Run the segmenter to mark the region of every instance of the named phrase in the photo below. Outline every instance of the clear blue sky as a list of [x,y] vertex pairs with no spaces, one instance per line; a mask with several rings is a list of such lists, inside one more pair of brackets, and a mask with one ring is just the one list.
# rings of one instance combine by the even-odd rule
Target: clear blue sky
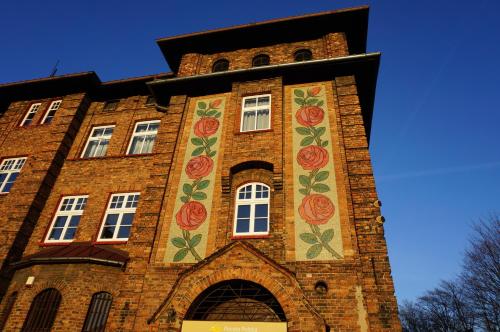
[[95,70],[103,81],[169,71],[155,42],[157,38],[257,21],[366,4],[371,4],[368,50],[383,52],[379,76],[372,133],[371,150],[378,190],[386,219],[386,234],[398,300],[413,299],[443,279],[450,278],[460,270],[462,254],[466,246],[471,222],[492,213],[500,213],[500,115],[499,103],[500,87],[500,2],[496,0],[462,1],[451,0],[389,1],[295,1],[234,1],[34,1],[3,1],[0,5],[0,46],[0,82],[10,82],[47,76],[58,58],[60,62],[58,74]]

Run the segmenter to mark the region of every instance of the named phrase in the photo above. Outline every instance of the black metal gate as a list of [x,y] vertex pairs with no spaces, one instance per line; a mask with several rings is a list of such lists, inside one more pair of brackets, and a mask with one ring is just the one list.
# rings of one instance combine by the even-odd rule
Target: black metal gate
[[100,292],[93,295],[87,314],[82,332],[101,332],[105,331],[106,323],[111,306],[112,302],[112,295],[106,292]]
[[49,288],[39,293],[34,299],[32,303],[22,329],[23,332],[50,332],[52,326],[54,322],[62,297],[59,291],[53,288]]

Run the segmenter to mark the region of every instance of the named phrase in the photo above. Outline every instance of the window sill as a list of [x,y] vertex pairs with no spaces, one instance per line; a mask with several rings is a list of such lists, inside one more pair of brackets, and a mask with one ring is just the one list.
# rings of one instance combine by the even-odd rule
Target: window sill
[[89,158],[89,157],[72,158],[68,158],[67,161],[82,161],[103,160],[116,159],[135,158],[146,157],[159,155],[161,153],[150,153],[146,154],[130,154],[114,156],[93,157]]
[[70,241],[66,242],[40,242],[38,243],[40,247],[58,246],[64,246],[69,245],[74,242],[73,241]]
[[128,242],[128,240],[116,240],[100,241],[101,240],[92,242],[92,244],[97,245],[108,245],[127,244]]
[[231,240],[251,239],[267,239],[271,238],[271,235],[269,234],[263,234],[261,235],[233,235],[231,238]]
[[235,135],[255,134],[256,133],[266,133],[273,132],[273,129],[271,128],[269,129],[258,130],[248,131],[239,131],[235,132]]

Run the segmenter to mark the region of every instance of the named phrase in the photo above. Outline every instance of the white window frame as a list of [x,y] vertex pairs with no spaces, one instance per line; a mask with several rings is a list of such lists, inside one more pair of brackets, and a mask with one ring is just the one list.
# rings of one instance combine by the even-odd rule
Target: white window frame
[[[235,196],[235,205],[233,225],[233,236],[245,236],[264,235],[268,235],[270,231],[270,202],[271,190],[269,186],[263,183],[257,182],[253,182],[249,183],[246,183],[237,188]],[[255,208],[257,204],[267,204],[267,231],[263,232],[255,232]],[[249,228],[249,232],[237,232],[238,211],[238,207],[242,205],[250,205]],[[256,198],[256,186],[258,185],[262,186],[267,189],[268,193],[268,198]],[[251,185],[251,195],[250,199],[244,199],[239,198],[240,190],[248,186]]]
[[[257,95],[244,97],[242,101],[241,110],[240,128],[240,132],[249,132],[267,130],[271,129],[271,122],[272,112],[271,108],[272,103],[271,94],[263,94],[261,95]],[[269,109],[269,120],[267,128],[261,128],[257,129],[257,111],[261,110],[264,109]],[[244,114],[247,112],[255,112],[255,128],[252,130],[243,130],[243,126]],[[258,98],[269,97],[269,105],[265,106],[258,106]],[[256,105],[249,107],[245,107],[245,102],[249,99],[256,99]]]
[[[108,141],[108,146],[109,144],[110,139],[111,140],[114,130],[115,125],[109,125],[105,126],[99,126],[93,127],[91,131],[81,155],[81,158],[97,158],[106,156],[107,150],[107,148],[103,156],[96,156],[94,155],[85,157],[85,153],[91,141],[99,141],[99,143],[103,140],[107,139]],[[113,128],[113,132],[110,135],[95,137],[92,136],[95,130],[102,129],[106,129],[109,128]],[[97,148],[96,151],[98,150]]]
[[[22,128],[23,127],[31,125],[36,114],[39,111],[42,104],[43,103],[32,103],[28,111],[25,115],[21,123]],[[26,123],[28,120],[28,116],[33,113],[33,117],[29,120],[31,121],[27,124]]]
[[[152,153],[156,140],[158,133],[158,127],[156,130],[152,131],[148,131],[137,133],[137,129],[139,125],[146,124],[148,125],[148,129],[150,124],[153,124],[160,123],[160,120],[152,120],[148,121],[144,121],[138,122],[135,124],[134,131],[131,137],[127,150],[127,155],[148,154]],[[138,153],[132,153],[131,148],[132,148],[132,144],[135,137],[146,136],[151,136],[154,135],[155,137],[155,141],[154,139],[152,150],[149,152],[143,152],[144,144],[145,141],[142,142],[140,152]]]
[[[99,242],[117,242],[128,241],[129,237],[125,238],[119,238],[118,235],[122,222],[124,214],[133,213],[135,220],[135,215],[139,199],[140,199],[140,192],[134,192],[130,193],[120,193],[112,194],[109,200],[104,217],[102,221],[97,240]],[[118,214],[118,216],[112,238],[102,238],[104,227],[105,229],[107,217],[111,214]],[[113,208],[111,207],[114,202],[112,198],[120,196],[124,196],[122,207],[118,208]],[[134,207],[126,207],[126,204],[129,197],[134,195],[138,195],[136,206]],[[130,226],[132,229],[133,221],[132,219],[132,223]]]
[[[55,100],[51,102],[50,105],[45,113],[45,114],[41,123],[43,124],[50,123],[51,123],[55,115],[55,114],[60,107],[62,100]],[[51,121],[47,122],[47,120],[49,117]],[[49,115],[50,113],[54,113],[50,116]]]
[[0,184],[0,194],[10,193],[12,186],[8,191],[4,191],[7,183],[10,183],[14,184],[18,177],[13,181],[8,182],[10,178],[16,173],[20,173],[28,157],[21,157],[19,158],[11,158],[3,159],[0,164],[0,174],[7,174],[4,180]]
[[[69,239],[64,239],[65,236],[69,228],[75,228],[77,229],[80,223],[81,219],[76,227],[69,227],[72,217],[77,216],[82,216],[84,212],[88,199],[89,195],[80,195],[76,196],[63,196],[61,199],[56,212],[53,218],[45,239],[45,243],[66,243],[73,242],[75,238]],[[58,217],[67,217],[61,232],[59,239],[50,239],[50,238]],[[69,200],[73,200],[73,201],[69,210],[61,210],[65,205],[67,208]],[[80,209],[77,209],[78,205],[82,205],[79,200],[84,200],[83,205]]]

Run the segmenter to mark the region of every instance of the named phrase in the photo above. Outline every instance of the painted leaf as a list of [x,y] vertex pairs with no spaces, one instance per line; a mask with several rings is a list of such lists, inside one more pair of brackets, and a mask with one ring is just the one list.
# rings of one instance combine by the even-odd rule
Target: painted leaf
[[302,90],[296,89],[295,91],[294,89],[294,94],[295,96],[303,98],[304,96],[304,92]]
[[202,154],[205,149],[204,147],[199,147],[197,148],[193,151],[191,155],[193,156],[197,156],[201,154]]
[[196,200],[203,200],[207,198],[207,195],[203,192],[197,192],[193,193],[191,197]]
[[216,151],[211,151],[208,156],[212,158],[213,157],[216,155]]
[[312,259],[317,257],[321,252],[323,248],[324,247],[320,244],[315,244],[309,248],[306,254],[306,256],[308,259]]
[[314,140],[315,139],[311,136],[306,136],[308,137],[303,138],[301,142],[300,143],[301,146],[307,146],[311,144]]
[[177,237],[173,238],[172,237],[171,241],[173,245],[179,248],[185,248],[186,246],[186,242],[183,238]]
[[325,127],[320,127],[316,129],[316,136],[319,137],[325,133],[326,129]]
[[300,233],[300,238],[305,242],[309,244],[314,244],[318,243],[317,237],[312,233],[302,233],[301,235]]
[[193,189],[191,184],[187,183],[186,182],[183,186],[183,192],[187,195],[189,196],[192,192]]
[[215,118],[219,118],[221,116],[221,112],[217,112],[214,116]]
[[320,183],[319,183],[312,185],[312,190],[313,190],[319,193],[322,193],[330,191],[330,189],[328,185]]
[[202,234],[198,234],[196,235],[191,238],[189,244],[190,242],[190,247],[193,248],[197,246],[200,242],[202,238]]
[[208,111],[206,114],[206,116],[213,116],[218,112],[215,110],[210,110],[212,111]]
[[328,145],[328,141],[323,141],[321,144],[322,147],[326,147]]
[[301,98],[296,98],[294,99],[295,103],[297,103],[299,105],[304,105],[303,99]]
[[181,249],[174,255],[173,260],[175,262],[182,261],[185,257],[189,251],[190,250],[186,248],[182,248],[184,249]]
[[183,196],[179,199],[184,203],[187,203],[189,200],[188,196]]
[[333,239],[334,235],[334,230],[333,228],[325,230],[321,235],[321,238],[322,242],[327,243],[328,243]]
[[217,141],[217,137],[213,137],[209,139],[208,140],[208,146],[210,147],[214,145]]
[[319,100],[316,105],[317,106],[321,107],[322,106],[324,105],[324,101],[323,100]]
[[203,140],[199,138],[195,137],[194,137],[190,139],[192,140],[191,141],[193,145],[199,146],[203,145]]
[[319,182],[319,181],[323,181],[327,179],[329,175],[329,172],[327,171],[322,171],[318,172],[315,176],[315,180]]
[[208,180],[203,180],[199,182],[197,186],[197,189],[201,190],[207,188],[209,185],[210,181]]
[[318,99],[314,98],[312,98],[307,101],[307,105],[313,105],[317,103]]
[[311,132],[309,128],[303,127],[297,127],[296,129],[297,133],[298,133],[302,135],[311,135]]
[[300,191],[299,192],[302,194],[307,196],[309,193],[307,192],[309,191],[303,188],[302,188],[298,190]]
[[203,117],[204,115],[204,111],[200,110],[198,110],[197,113],[198,116]]
[[202,109],[206,109],[207,106],[205,102],[199,102],[198,104],[198,108]]
[[300,175],[299,177],[299,181],[302,185],[306,187],[310,186],[310,181],[309,177],[308,177],[304,175]]

